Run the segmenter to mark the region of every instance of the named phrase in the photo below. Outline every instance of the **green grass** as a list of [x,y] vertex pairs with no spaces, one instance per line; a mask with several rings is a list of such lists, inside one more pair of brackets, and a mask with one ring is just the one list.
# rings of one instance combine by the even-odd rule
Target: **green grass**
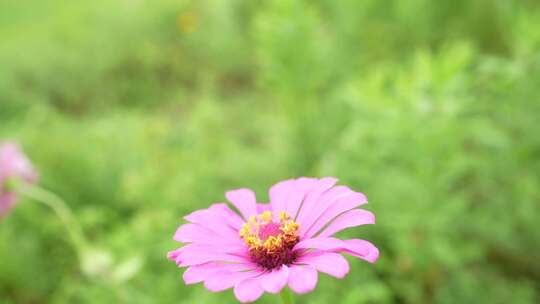
[[[321,274],[316,292],[297,297],[297,303],[421,303],[538,303],[540,299],[540,236],[538,232],[540,189],[540,8],[536,1],[430,1],[330,0],[198,1],[29,1],[4,0],[0,5],[0,138],[18,139],[41,173],[41,184],[66,199],[94,243],[112,250],[117,260],[140,254],[146,261],[141,271],[128,283],[116,285],[85,279],[65,232],[50,210],[24,200],[0,225],[0,303],[234,303],[232,292],[212,294],[199,285],[186,287],[176,266],[165,259],[166,252],[178,246],[171,237],[187,212],[224,200],[224,191],[240,187],[253,187],[260,201],[267,200],[267,189],[278,180],[298,176],[336,176],[345,184],[369,196],[368,208],[377,214],[377,225],[349,230],[345,235],[369,239],[381,249],[381,259],[374,265],[351,259],[351,273],[342,281]],[[264,295],[260,303],[278,303],[279,296]]]

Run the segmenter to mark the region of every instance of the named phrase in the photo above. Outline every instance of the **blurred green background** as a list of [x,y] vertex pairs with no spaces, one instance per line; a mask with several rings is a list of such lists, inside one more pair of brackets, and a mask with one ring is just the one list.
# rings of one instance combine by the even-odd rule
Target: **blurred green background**
[[[540,303],[540,5],[539,1],[469,0],[364,0],[194,0],[38,1],[0,0],[0,138],[18,139],[41,172],[41,185],[64,196],[94,243],[111,250],[119,261],[136,254],[145,257],[144,267],[130,282],[115,285],[87,279],[80,272],[77,259],[60,222],[48,209],[25,199],[0,225],[0,303],[233,303],[232,291],[212,294],[199,285],[186,287],[176,266],[165,259],[165,253],[178,245],[170,238],[186,213],[224,199],[224,190],[252,186],[261,201],[267,201],[267,188],[278,180],[299,176],[338,176],[342,183],[369,195],[368,208],[377,214],[378,225],[349,230],[345,235],[373,240],[382,253],[375,266],[351,258],[351,274],[342,281],[320,274],[317,291],[297,298],[297,303]],[[279,297],[265,294],[260,303],[276,303]]]

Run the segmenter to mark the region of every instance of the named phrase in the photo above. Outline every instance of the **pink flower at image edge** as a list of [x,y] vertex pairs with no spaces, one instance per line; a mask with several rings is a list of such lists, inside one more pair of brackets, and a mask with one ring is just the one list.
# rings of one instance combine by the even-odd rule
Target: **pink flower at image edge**
[[168,253],[168,258],[181,267],[188,267],[182,276],[186,284],[203,283],[208,290],[217,292],[232,288],[237,299],[242,302],[251,302],[257,300],[264,292],[279,293],[286,285],[295,292],[301,294],[312,291],[316,287],[319,271],[338,278],[344,278],[349,271],[348,261],[341,255],[344,253],[374,263],[378,258],[379,250],[367,240],[356,239],[340,240],[332,235],[347,228],[375,223],[375,216],[370,212],[357,207],[367,203],[366,196],[345,186],[336,186],[337,178],[328,177],[319,179],[302,177],[301,178],[282,181],[271,187],[269,192],[270,204],[257,203],[254,192],[249,189],[240,189],[227,192],[226,196],[228,200],[240,213],[235,212],[225,203],[212,204],[209,208],[196,211],[184,217],[189,223],[179,226],[173,239],[186,245]]
[[18,200],[16,194],[7,190],[7,183],[11,180],[20,180],[28,183],[32,183],[36,182],[38,176],[27,157],[26,157],[17,143],[11,142],[0,143],[0,218],[7,214],[12,207],[16,204]]

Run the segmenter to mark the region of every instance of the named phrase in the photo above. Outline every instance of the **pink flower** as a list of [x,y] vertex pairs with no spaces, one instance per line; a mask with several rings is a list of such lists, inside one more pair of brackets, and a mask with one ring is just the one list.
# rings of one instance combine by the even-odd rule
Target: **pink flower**
[[17,197],[15,193],[8,190],[8,182],[12,180],[20,180],[29,183],[34,183],[37,179],[37,174],[30,162],[21,150],[18,144],[11,142],[0,143],[0,217],[4,216],[15,204],[17,201]]
[[340,253],[345,253],[373,263],[377,260],[379,253],[377,248],[368,241],[357,239],[342,240],[332,236],[346,228],[375,223],[375,217],[371,212],[356,208],[368,202],[366,196],[345,186],[335,186],[337,179],[329,177],[319,179],[302,177],[277,183],[269,190],[270,204],[257,203],[254,192],[249,189],[240,189],[227,192],[226,197],[239,212],[232,211],[226,203],[215,204],[206,209],[196,211],[184,217],[189,223],[180,226],[174,236],[174,240],[187,244],[169,253],[167,257],[181,267],[188,267],[183,276],[185,284],[204,282],[204,286],[210,291],[217,292],[232,288],[237,299],[242,302],[251,302],[257,300],[264,292],[279,293],[286,285],[295,292],[300,294],[312,291],[316,285],[319,271],[338,278],[344,278],[349,270],[349,263]]

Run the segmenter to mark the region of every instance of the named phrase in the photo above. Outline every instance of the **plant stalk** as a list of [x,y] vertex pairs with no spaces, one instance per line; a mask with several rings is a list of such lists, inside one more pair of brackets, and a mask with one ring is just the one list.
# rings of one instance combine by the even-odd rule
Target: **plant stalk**
[[58,216],[68,232],[71,241],[79,258],[82,259],[83,252],[88,248],[88,244],[81,227],[77,221],[76,221],[74,216],[67,204],[59,197],[55,194],[36,185],[31,185],[31,186],[20,183],[15,188],[16,192],[21,195],[43,204],[52,209],[54,213]]
[[284,288],[280,293],[281,301],[284,304],[294,304],[294,300],[291,292],[288,288]]

